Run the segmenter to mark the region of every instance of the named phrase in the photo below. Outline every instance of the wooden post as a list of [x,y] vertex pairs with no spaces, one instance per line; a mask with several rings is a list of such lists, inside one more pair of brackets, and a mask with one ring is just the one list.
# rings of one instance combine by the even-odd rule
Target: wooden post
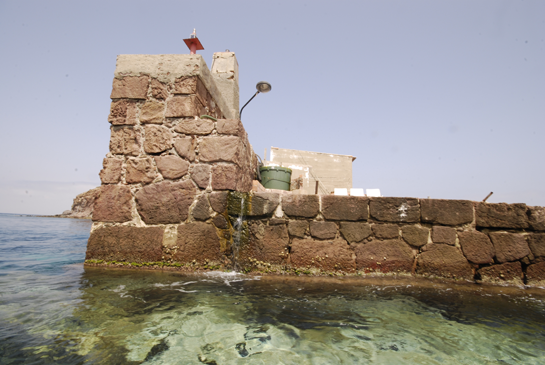
[[483,201],[483,202],[487,202],[486,201],[493,193],[494,192],[490,192],[490,195],[489,193]]
[[316,194],[318,194],[319,180],[316,180],[315,193]]

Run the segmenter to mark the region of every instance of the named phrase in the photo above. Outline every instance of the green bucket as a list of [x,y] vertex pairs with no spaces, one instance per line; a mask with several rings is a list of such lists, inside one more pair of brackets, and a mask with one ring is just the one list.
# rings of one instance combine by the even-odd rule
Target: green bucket
[[288,168],[273,166],[264,166],[260,168],[261,182],[264,187],[268,189],[276,189],[290,191],[291,176],[292,170]]

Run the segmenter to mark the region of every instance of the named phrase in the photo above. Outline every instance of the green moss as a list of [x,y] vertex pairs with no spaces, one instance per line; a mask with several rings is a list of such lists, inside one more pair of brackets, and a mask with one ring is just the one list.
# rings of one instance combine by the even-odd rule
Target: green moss
[[[251,203],[252,197],[249,193],[235,192],[229,192],[227,199],[227,211],[230,216],[237,217],[241,215],[241,208],[243,216],[248,216],[251,211]],[[242,199],[244,199],[244,203],[242,205]]]
[[90,259],[92,260],[85,260],[85,263],[92,264],[100,264],[104,262],[103,260],[96,260]]
[[[142,266],[148,267],[152,266],[165,267],[181,267],[185,265],[181,263],[159,262],[140,262],[142,263],[134,262],[128,262],[112,260],[113,261],[95,260],[85,260],[85,264],[98,264],[115,265],[119,265],[135,267],[144,267]],[[211,267],[218,268],[220,266],[208,266]]]

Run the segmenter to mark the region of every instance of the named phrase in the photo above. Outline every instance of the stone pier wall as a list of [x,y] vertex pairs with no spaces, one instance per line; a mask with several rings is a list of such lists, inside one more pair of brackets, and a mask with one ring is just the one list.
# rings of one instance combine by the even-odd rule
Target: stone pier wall
[[[459,200],[439,200],[408,198],[378,198],[261,193],[211,192],[201,196],[192,207],[185,221],[177,226],[159,225],[153,228],[127,227],[122,231],[112,227],[99,230],[90,238],[87,259],[90,264],[104,264],[115,260],[116,265],[140,267],[142,263],[156,267],[173,266],[188,270],[231,269],[235,266],[243,272],[309,275],[412,275],[492,283],[545,285],[545,208],[527,206],[523,204],[490,204]],[[106,247],[100,244],[109,234],[112,245]]]
[[93,212],[93,225],[87,247],[86,264],[140,268],[144,267],[179,270],[230,270],[234,268],[244,272],[308,275],[411,275],[495,283],[545,285],[545,208],[514,204],[490,204],[459,200],[438,200],[407,198],[376,198],[322,195],[294,195],[287,193],[250,193],[258,164],[242,123],[238,119],[238,65],[232,53],[222,53],[216,66],[217,75],[213,76],[200,55],[119,55],[113,84],[111,110],[108,120],[111,125],[110,151],[104,160],[104,167],[100,174],[102,185],[96,195]]

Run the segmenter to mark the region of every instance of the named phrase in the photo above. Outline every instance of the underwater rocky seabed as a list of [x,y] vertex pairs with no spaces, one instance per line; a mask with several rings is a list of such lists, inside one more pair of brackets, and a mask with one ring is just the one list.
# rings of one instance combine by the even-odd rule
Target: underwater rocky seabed
[[545,290],[452,283],[410,278],[392,280],[388,278],[311,278],[291,276],[256,276],[214,271],[198,274],[189,274],[172,271],[115,270],[82,266],[91,222],[82,220],[25,217],[0,214],[0,364],[96,364],[266,364],[270,363],[303,364],[359,363],[364,364],[542,364],[545,357]]

